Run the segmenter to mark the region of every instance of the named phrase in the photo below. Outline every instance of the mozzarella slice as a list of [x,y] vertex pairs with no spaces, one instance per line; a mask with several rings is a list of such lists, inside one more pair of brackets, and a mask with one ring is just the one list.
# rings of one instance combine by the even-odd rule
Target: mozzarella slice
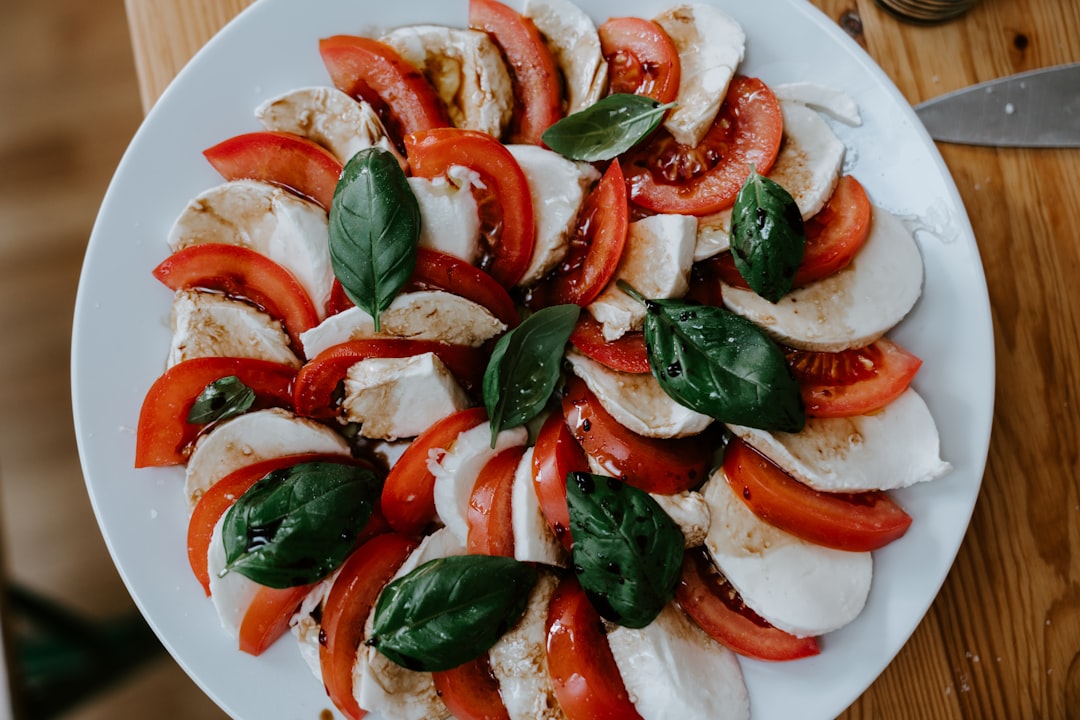
[[541,510],[533,482],[533,448],[531,447],[523,454],[516,471],[511,493],[512,529],[514,540],[514,556],[518,561],[565,567],[567,563],[566,554],[560,542],[555,538]]
[[337,88],[329,87],[306,87],[293,90],[265,102],[256,109],[255,115],[267,130],[293,133],[307,138],[326,148],[345,164],[359,151],[372,147],[378,147],[393,154],[404,168],[406,163],[390,140],[386,130],[375,111],[367,102],[355,99]]
[[437,513],[442,522],[463,545],[467,541],[469,499],[479,474],[488,461],[504,449],[527,444],[528,432],[523,426],[499,432],[493,449],[491,445],[491,425],[486,422],[460,434],[439,461],[431,457],[428,461],[428,468],[435,478],[433,494]]
[[599,36],[591,18],[575,4],[569,0],[526,0],[523,14],[531,19],[544,38],[563,76],[567,101],[566,115],[576,113],[596,103],[606,93],[608,68],[601,51]]
[[380,39],[397,51],[402,58],[424,74],[446,106],[451,121],[455,127],[481,131],[498,138],[510,121],[513,109],[513,93],[510,77],[499,49],[486,33],[434,25],[415,25],[396,29]]
[[290,629],[297,641],[301,658],[317,679],[322,682],[320,650],[321,645],[320,640],[321,624],[319,620],[326,599],[339,573],[335,572],[319,583],[306,595],[297,612],[290,621]]
[[571,350],[565,354],[575,374],[582,379],[611,416],[626,428],[639,435],[661,438],[683,437],[700,433],[714,421],[711,417],[694,411],[678,403],[665,392],[651,373],[633,374],[616,371],[588,358],[577,351]]
[[376,334],[372,317],[359,307],[353,307],[328,318],[317,326],[301,334],[301,340],[310,358],[328,348],[350,340],[393,337],[417,340],[428,340],[478,347],[507,328],[481,305],[451,293],[440,291],[419,291],[398,295],[381,317],[381,332]]
[[654,19],[671,38],[678,52],[681,65],[681,74],[676,107],[670,110],[663,125],[679,143],[696,147],[713,124],[736,68],[744,57],[746,40],[744,31],[734,19],[711,5],[695,3],[672,7]]
[[831,276],[789,293],[776,303],[771,303],[750,290],[723,285],[723,303],[730,310],[751,320],[779,341],[796,348],[819,351],[837,351],[867,345],[879,338],[906,316],[921,294],[923,275],[921,254],[913,236],[899,219],[887,211],[874,207],[871,234],[850,265]]
[[227,565],[222,532],[225,518],[223,514],[213,529],[207,556],[208,560],[209,582],[212,604],[217,612],[223,628],[230,637],[237,638],[244,617],[261,586],[257,583],[238,572],[229,572],[222,574]]
[[546,622],[549,603],[557,585],[557,578],[552,574],[541,570],[537,584],[532,591],[523,617],[489,651],[490,667],[500,686],[501,697],[511,720],[564,720],[565,716],[556,699],[548,671],[546,647]]
[[861,117],[858,105],[852,97],[837,89],[810,82],[795,82],[770,86],[776,97],[780,100],[800,103],[825,114],[834,119],[854,127],[861,125]]
[[730,241],[732,209],[728,208],[715,214],[699,218],[697,234],[693,260],[697,262],[707,259],[730,249]]
[[684,491],[670,495],[666,495],[655,493],[650,493],[667,515],[678,525],[684,536],[684,546],[688,548],[697,547],[703,544],[707,535],[711,517],[708,505],[703,496],[699,492],[691,491]]
[[308,293],[322,318],[332,290],[334,278],[329,255],[327,213],[319,206],[277,186],[253,180],[238,180],[225,183],[201,193],[188,204],[174,223],[168,238],[168,244],[174,252],[199,243],[222,243],[242,246],[261,253],[291,272]]
[[172,335],[167,363],[170,367],[184,361],[201,357],[238,357],[258,359],[299,367],[301,362],[290,348],[290,340],[279,322],[266,313],[243,301],[231,299],[223,295],[195,290],[181,290],[174,295],[171,319]]
[[645,317],[645,306],[617,287],[616,282],[623,279],[648,299],[665,299],[679,297],[686,293],[697,240],[697,220],[693,216],[662,214],[647,217],[630,224],[623,252],[612,280],[605,289],[586,309],[603,325],[604,340],[613,341],[630,331],[642,329]]
[[471,264],[476,264],[481,255],[481,227],[478,206],[471,190],[473,186],[482,187],[478,174],[462,166],[450,166],[446,176],[432,179],[411,176],[407,180],[418,202],[421,218],[420,246],[455,256]]
[[518,284],[522,286],[532,285],[545,276],[565,257],[580,209],[589,190],[601,175],[591,164],[572,161],[552,151],[538,146],[517,144],[506,146],[525,174],[532,198],[535,222],[535,244],[529,266]]
[[705,545],[716,564],[740,594],[745,604],[774,626],[800,637],[817,636],[838,629],[855,619],[864,607],[872,580],[872,560],[870,552],[847,552],[815,545],[775,528],[756,517],[741,498],[733,492],[720,469],[713,473],[702,490],[710,509],[711,522]]
[[345,380],[345,394],[342,403],[347,421],[361,423],[360,435],[364,437],[391,440],[403,437],[414,437],[439,420],[470,405],[469,398],[442,361],[433,352],[402,358],[369,358],[358,362],[349,368]]
[[631,702],[644,720],[681,720],[722,717],[726,720],[746,719],[750,717],[749,696],[738,661],[734,654],[705,634],[675,606],[669,603],[652,623],[641,629],[617,627],[608,633],[607,640]]
[[784,126],[782,147],[775,163],[769,174],[769,178],[780,184],[794,199],[803,218],[807,218],[819,212],[831,195],[841,174],[845,152],[845,147],[818,113],[804,105],[794,102],[780,101]]
[[734,425],[728,427],[737,435],[771,459],[789,474],[810,487],[825,492],[851,492],[895,489],[938,478],[950,471],[951,465],[940,458],[939,435],[933,418],[925,403],[915,390],[909,388],[898,398],[877,413],[846,418],[810,418],[800,433],[771,432]]
[[350,448],[343,438],[327,426],[298,417],[284,410],[274,408],[246,413],[222,422],[200,438],[195,444],[186,468],[185,491],[192,507],[207,489],[234,470],[267,459],[305,453],[321,453],[350,456]]

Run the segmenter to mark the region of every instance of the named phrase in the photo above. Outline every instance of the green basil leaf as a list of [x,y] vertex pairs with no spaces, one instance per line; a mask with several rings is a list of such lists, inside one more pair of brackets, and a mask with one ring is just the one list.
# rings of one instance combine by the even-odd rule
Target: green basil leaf
[[232,505],[225,516],[222,533],[226,554],[226,571],[235,571],[263,585],[276,588],[292,587],[316,582],[339,567],[356,546],[359,533],[367,524],[381,491],[381,483],[374,471],[367,467],[315,460],[270,473],[256,483]]
[[543,133],[542,140],[549,148],[571,159],[593,162],[609,160],[628,150],[654,130],[662,120],[666,111],[676,103],[661,104],[649,97],[632,94],[619,93],[607,96],[590,107],[557,121]]
[[651,371],[666,393],[682,405],[723,422],[770,430],[797,432],[805,425],[805,410],[799,385],[792,375],[779,346],[752,322],[721,308],[670,300],[646,300],[628,284],[620,281],[619,287],[646,305],[644,333]]
[[256,396],[254,390],[246,386],[237,376],[233,375],[220,378],[207,385],[196,399],[187,417],[187,423],[205,424],[230,418],[245,413],[253,404]]
[[572,562],[580,584],[600,615],[611,621],[630,628],[641,628],[651,623],[673,596],[681,572],[684,538],[680,529],[649,494],[617,479],[586,473],[568,473],[566,488],[572,538]]
[[530,593],[538,578],[537,571],[531,566],[506,557],[479,555],[463,555],[437,559],[423,564],[411,572],[387,585],[380,595],[375,607],[372,634],[367,642],[397,664],[416,671],[438,671],[453,668],[486,652],[524,613]]
[[491,427],[491,447],[495,448],[495,438],[501,430],[523,425],[537,415],[545,406],[558,380],[563,352],[580,314],[580,307],[572,304],[547,307],[534,313],[513,330],[503,335],[496,343],[483,378],[483,396]]
[[380,330],[380,316],[414,272],[421,224],[419,205],[395,157],[381,148],[368,148],[357,153],[346,165],[335,191],[329,215],[329,249],[333,271],[349,298],[373,317],[376,333]]
[[752,167],[750,174],[736,197],[731,220],[731,249],[736,268],[754,291],[774,304],[791,289],[793,279],[802,261],[806,242],[802,216],[792,196],[779,184],[758,174]]

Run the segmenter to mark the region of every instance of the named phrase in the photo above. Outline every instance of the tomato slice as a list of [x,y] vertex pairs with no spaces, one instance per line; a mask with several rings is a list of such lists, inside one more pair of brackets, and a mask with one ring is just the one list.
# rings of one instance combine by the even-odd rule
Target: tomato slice
[[515,446],[503,450],[489,460],[480,471],[470,497],[467,518],[468,522],[467,553],[514,557],[514,540],[511,499],[516,470],[525,451],[525,446]]
[[[834,274],[848,265],[868,238],[871,227],[872,206],[864,189],[853,177],[844,175],[840,179],[824,208],[805,222],[806,241],[803,260],[793,279],[793,287],[801,287]],[[724,253],[706,261],[715,265],[715,274],[727,284],[745,289],[750,287],[736,269],[731,253]]]
[[263,309],[272,316],[281,320],[295,348],[302,349],[300,334],[318,324],[319,315],[309,295],[290,272],[264,255],[245,247],[219,243],[202,243],[185,248],[172,254],[153,270],[153,275],[164,284],[174,290],[201,288],[220,291],[230,296],[246,299]]
[[628,93],[648,96],[663,104],[676,100],[681,76],[681,65],[677,49],[669,36],[658,24],[646,19],[635,17],[610,18],[598,28],[602,54],[608,66],[609,93]]
[[816,655],[820,652],[817,640],[811,637],[799,638],[773,626],[746,606],[739,594],[723,574],[718,571],[704,550],[699,548],[687,551],[684,558],[681,578],[676,588],[676,599],[688,616],[711,637],[738,654],[764,661],[787,661]]
[[472,29],[487,32],[504,55],[510,72],[515,100],[515,110],[511,130],[511,142],[538,145],[542,144],[541,136],[545,130],[562,117],[562,95],[560,74],[554,58],[543,38],[531,20],[496,0],[469,0],[469,24]]
[[337,183],[343,169],[341,162],[330,152],[313,141],[291,133],[271,131],[259,131],[235,136],[205,150],[203,154],[226,180],[253,179],[280,185],[316,202],[329,211]]
[[484,654],[451,670],[434,672],[433,679],[439,697],[457,720],[510,720],[508,712],[501,698],[499,682],[491,670],[488,653]]
[[281,589],[266,587],[260,587],[244,615],[239,628],[239,650],[255,656],[260,655],[288,630],[290,621],[297,608],[315,585],[306,585]]
[[409,135],[405,140],[406,153],[414,175],[427,178],[441,177],[453,165],[468,167],[479,175],[486,190],[473,190],[481,195],[478,201],[482,208],[482,229],[489,246],[487,256],[481,260],[481,267],[506,288],[516,285],[527,269],[534,249],[535,233],[532,199],[526,176],[509,150],[497,140],[482,132],[453,128],[439,128]]
[[435,478],[428,469],[428,460],[434,454],[440,457],[443,452],[452,445],[460,433],[471,429],[487,420],[486,411],[482,406],[461,411],[438,421],[418,436],[408,447],[391,469],[384,483],[381,499],[382,510],[391,527],[398,532],[409,534],[420,533],[436,516],[433,492]]
[[570,342],[584,355],[616,371],[637,374],[642,374],[650,372],[644,335],[641,331],[627,333],[616,341],[605,341],[602,332],[602,324],[587,313],[583,313],[570,336]]
[[533,484],[543,515],[556,537],[568,551],[572,547],[572,538],[566,496],[566,477],[571,472],[585,472],[589,469],[587,459],[580,445],[570,432],[561,413],[552,413],[544,422],[537,436],[533,456]]
[[741,440],[733,439],[725,450],[723,468],[728,483],[758,517],[772,525],[807,541],[836,549],[855,552],[876,550],[903,536],[911,523],[911,517],[884,492],[828,493],[817,491],[791,477],[769,459]]
[[609,414],[581,379],[575,377],[570,380],[562,401],[563,412],[566,424],[585,452],[616,477],[647,492],[672,494],[695,488],[704,480],[712,449],[703,436],[674,439],[663,439],[643,437],[625,428]]
[[631,201],[652,212],[706,215],[731,207],[752,166],[761,174],[768,174],[778,154],[782,137],[782,118],[778,102],[770,89],[759,79],[737,76],[732,81],[714,124],[697,147],[681,146],[664,130],[659,130],[650,141],[632,150],[625,156],[626,180]]
[[256,359],[223,357],[204,357],[181,362],[170,368],[155,381],[145,396],[141,407],[136,437],[135,468],[184,464],[190,445],[205,426],[186,422],[188,415],[197,398],[209,384],[224,377],[234,376],[256,392],[256,407],[279,407],[291,409],[293,405],[292,386],[297,370],[287,365]]
[[628,229],[629,215],[624,178],[619,161],[615,160],[609,166],[602,178],[586,199],[579,214],[575,231],[571,237],[567,254],[562,262],[530,291],[527,303],[530,307],[543,307],[557,304],[574,303],[584,307],[594,300],[613,277],[624,248]]
[[320,660],[321,672],[327,693],[337,708],[350,719],[359,720],[366,712],[359,708],[353,693],[353,670],[359,646],[363,639],[365,623],[379,594],[418,543],[415,539],[395,533],[379,534],[361,545],[343,564],[324,604],[321,622],[320,641]]
[[399,140],[410,133],[450,125],[446,110],[434,89],[422,73],[402,58],[392,47],[375,39],[348,35],[339,35],[319,40],[319,51],[333,84],[351,97],[364,99],[380,110],[388,110],[389,115],[383,118],[388,128]]
[[789,366],[800,385],[808,417],[848,417],[872,413],[885,407],[903,393],[909,386],[922,364],[922,360],[888,338],[881,338],[868,346],[835,353],[786,349],[785,353]]
[[293,400],[297,413],[307,417],[320,418],[336,417],[338,411],[335,402],[335,391],[350,367],[361,360],[374,357],[393,358],[409,357],[429,352],[434,352],[468,391],[479,386],[485,365],[482,349],[431,341],[390,338],[376,338],[350,341],[328,348],[304,365],[297,374],[293,394]]
[[576,579],[570,575],[560,582],[550,601],[546,625],[546,649],[549,672],[557,700],[568,720],[641,720],[629,697],[607,641],[603,622]]

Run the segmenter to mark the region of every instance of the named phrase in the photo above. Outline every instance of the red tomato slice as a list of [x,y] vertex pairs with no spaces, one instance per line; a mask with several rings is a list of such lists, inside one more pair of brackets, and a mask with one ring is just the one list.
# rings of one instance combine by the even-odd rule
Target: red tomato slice
[[782,137],[782,118],[778,102],[770,89],[759,79],[736,76],[731,82],[724,102],[712,127],[697,147],[679,145],[665,130],[659,130],[649,142],[630,151],[625,160],[627,186],[632,202],[652,212],[706,215],[731,207],[753,164],[760,174],[767,174],[776,160]]
[[544,517],[555,535],[567,550],[571,550],[572,538],[566,496],[566,477],[571,472],[587,472],[589,468],[586,456],[580,445],[570,432],[561,414],[553,412],[544,422],[537,436],[533,456],[533,485]]
[[646,19],[634,17],[611,18],[598,28],[602,54],[608,66],[609,93],[628,93],[648,96],[663,104],[676,100],[681,76],[681,65],[677,49],[669,36],[658,24]]
[[474,190],[480,197],[482,228],[489,247],[488,256],[482,260],[481,267],[506,288],[512,287],[521,279],[528,267],[534,247],[535,234],[532,198],[526,177],[510,151],[497,140],[482,132],[453,128],[439,128],[409,135],[405,140],[406,153],[414,175],[431,179],[442,176],[453,165],[465,166],[478,173],[486,190]]
[[351,366],[364,359],[373,357],[394,358],[408,357],[429,352],[435,353],[467,390],[479,387],[485,364],[482,349],[431,341],[390,338],[376,338],[350,341],[328,348],[304,365],[297,374],[293,394],[293,400],[297,413],[307,417],[326,418],[336,417],[335,391]]
[[367,713],[358,706],[353,693],[353,670],[359,645],[363,640],[365,623],[379,594],[418,543],[415,539],[394,533],[377,535],[359,547],[343,564],[325,602],[321,620],[320,645],[321,674],[329,697],[338,709],[348,718],[359,720]]
[[335,86],[352,97],[365,99],[378,109],[387,109],[390,116],[383,119],[388,128],[399,140],[410,133],[450,125],[446,110],[433,87],[420,71],[404,60],[392,47],[374,39],[347,35],[338,35],[320,40],[319,49],[321,56]]
[[224,377],[235,376],[256,393],[256,406],[261,407],[278,407],[292,409],[292,386],[297,370],[287,365],[256,359],[222,357],[207,357],[188,360],[170,368],[154,382],[144,398],[140,413],[136,437],[135,468],[184,464],[190,446],[204,426],[187,422],[188,415],[197,398],[209,384]]
[[[852,177],[844,175],[839,180],[837,186],[824,207],[805,223],[806,241],[803,260],[793,279],[793,287],[801,287],[834,274],[848,265],[866,241],[871,227],[872,206],[861,184]],[[724,253],[706,261],[715,265],[715,275],[727,284],[745,289],[750,287],[736,269],[731,253]]]
[[727,579],[716,569],[704,550],[696,549],[685,552],[681,579],[676,589],[676,599],[689,617],[711,637],[738,654],[764,661],[787,661],[816,655],[820,652],[816,638],[799,638],[773,626],[744,604],[739,594]]
[[263,587],[259,588],[242,619],[239,631],[239,650],[255,656],[260,655],[288,630],[290,621],[297,608],[315,585],[306,585],[282,589]]
[[629,697],[607,641],[603,622],[576,579],[569,575],[561,581],[550,601],[546,626],[546,647],[549,672],[558,703],[569,720],[641,720]]
[[248,300],[282,321],[294,347],[303,350],[299,334],[319,324],[319,316],[314,304],[305,290],[290,272],[264,255],[245,247],[218,243],[204,243],[187,247],[169,256],[153,270],[154,277],[173,290],[200,288],[221,291],[227,295]]
[[473,660],[450,670],[432,673],[436,690],[443,702],[457,720],[510,720],[508,712],[501,698],[499,683],[491,669],[488,655],[485,653]]
[[566,425],[588,455],[595,459],[613,475],[632,485],[648,492],[672,494],[696,487],[704,480],[712,449],[703,436],[674,439],[659,439],[640,436],[625,428],[608,413],[581,379],[575,377],[571,380],[563,397],[562,406]]
[[381,500],[382,510],[391,527],[398,532],[409,534],[420,533],[436,516],[433,494],[434,477],[428,469],[428,461],[433,452],[439,456],[452,445],[460,433],[471,429],[487,420],[486,411],[482,406],[461,411],[438,421],[418,436],[405,451],[391,469],[384,483]]
[[723,469],[728,483],[758,517],[778,528],[810,542],[836,549],[855,552],[876,550],[903,536],[911,523],[911,517],[884,492],[828,493],[817,491],[791,477],[770,460],[738,438],[728,444],[724,454]]
[[253,179],[280,185],[316,202],[329,211],[337,183],[344,167],[335,156],[317,143],[295,134],[283,132],[262,131],[239,135],[224,141],[204,151],[204,155],[226,180]]
[[468,522],[467,553],[514,557],[514,540],[511,499],[516,470],[526,447],[517,446],[505,449],[490,459],[481,470],[471,493],[467,517]]
[[472,29],[487,32],[505,56],[511,76],[515,100],[515,110],[511,132],[511,142],[538,145],[542,144],[541,136],[545,130],[562,117],[562,95],[560,73],[554,58],[540,33],[531,20],[496,0],[469,0],[469,24]]
[[570,341],[582,354],[616,371],[637,374],[650,373],[646,344],[642,332],[630,332],[615,341],[605,341],[602,332],[602,325],[587,313],[583,312],[570,337]]
[[789,366],[800,385],[808,417],[848,417],[872,413],[883,408],[902,394],[909,386],[922,364],[922,360],[888,338],[882,338],[868,346],[835,353],[787,349],[785,353]]
[[570,240],[569,249],[562,263],[531,290],[527,302],[531,307],[543,307],[557,304],[574,303],[584,307],[594,300],[613,277],[625,245],[629,220],[625,183],[619,161],[615,160],[609,166],[603,177],[586,199],[578,217],[576,229]]

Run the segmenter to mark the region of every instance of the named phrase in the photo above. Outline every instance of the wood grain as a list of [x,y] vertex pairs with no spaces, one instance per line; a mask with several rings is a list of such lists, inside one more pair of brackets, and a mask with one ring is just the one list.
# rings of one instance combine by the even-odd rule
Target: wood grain
[[[1080,719],[1080,430],[1077,420],[1080,398],[1080,151],[994,149],[941,145],[941,151],[956,180],[973,225],[985,267],[996,335],[997,389],[992,443],[982,492],[958,558],[938,598],[908,644],[875,683],[841,716],[847,720]],[[868,0],[814,0],[814,4],[855,35],[913,103],[977,82],[1028,69],[1080,60],[1080,4],[1072,0],[984,0],[959,20],[933,27],[904,24]],[[242,0],[126,0],[145,106],[149,107],[171,77],[226,18],[248,3]]]

